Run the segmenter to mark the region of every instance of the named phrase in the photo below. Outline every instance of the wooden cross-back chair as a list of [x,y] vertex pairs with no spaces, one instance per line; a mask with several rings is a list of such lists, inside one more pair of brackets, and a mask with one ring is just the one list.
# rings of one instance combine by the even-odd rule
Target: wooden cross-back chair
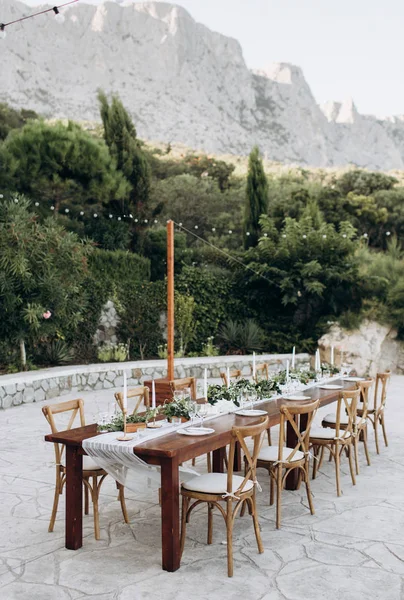
[[[212,544],[213,528],[213,509],[217,508],[225,520],[227,532],[227,560],[229,577],[233,576],[233,528],[235,519],[242,506],[246,503],[253,520],[256,539],[259,553],[264,551],[258,522],[256,502],[256,487],[258,483],[256,479],[256,467],[258,454],[262,444],[262,438],[270,420],[266,416],[260,423],[250,426],[232,428],[232,437],[230,445],[228,468],[228,473],[209,473],[193,478],[181,485],[182,503],[181,552],[182,554],[185,542],[186,528],[191,513],[194,508],[202,503],[206,503],[208,507],[208,528],[207,543]],[[247,466],[245,476],[234,475],[234,458],[237,441],[245,453]],[[249,437],[253,437],[253,449],[251,453],[244,440]],[[224,501],[225,507],[221,506]]]
[[261,379],[269,380],[269,373],[268,364],[264,363],[263,364],[257,365],[256,364],[255,371],[255,381],[257,382]]
[[228,379],[227,372],[221,372],[220,375],[224,385],[227,387],[229,386],[232,379],[240,379],[242,376],[242,372],[240,369],[237,369],[229,371],[230,382]]
[[184,378],[181,378],[170,381],[170,385],[173,395],[179,391],[188,391],[191,399],[193,400],[197,400],[197,381],[195,377],[188,377]]
[[[368,402],[366,418],[371,422],[374,430],[375,442],[377,454],[379,454],[378,426],[381,425],[385,444],[387,448],[388,443],[385,425],[385,409],[387,397],[387,388],[391,375],[390,371],[377,373],[376,378],[373,402],[373,406]],[[358,413],[361,417],[363,412],[363,406],[359,404]]]
[[[353,423],[353,440],[355,460],[355,466],[356,474],[359,475],[359,453],[358,451],[359,441],[362,441],[368,466],[371,465],[367,442],[367,417],[369,402],[369,396],[370,390],[373,384],[373,379],[363,381],[357,382],[357,388],[360,392],[360,397],[357,399],[361,401],[357,405],[356,417]],[[327,427],[335,429],[336,413],[330,413],[323,419],[322,423],[323,427]],[[347,413],[340,415],[340,428],[344,429],[348,422],[348,416]],[[360,411],[358,407],[361,407]]]
[[[138,386],[138,387],[127,390],[127,399],[135,398],[136,399],[134,408],[131,414],[136,414],[141,404],[144,403],[145,408],[148,409],[150,406],[149,389],[145,386]],[[115,392],[115,398],[119,407],[122,412],[123,410],[123,392]]]
[[[276,527],[280,529],[281,519],[281,496],[288,474],[295,469],[299,470],[298,488],[302,479],[305,483],[308,502],[311,514],[315,514],[311,494],[309,476],[309,439],[312,422],[320,402],[316,401],[304,404],[285,404],[280,407],[280,417],[279,440],[278,446],[269,446],[261,449],[258,457],[257,468],[264,468],[268,470],[270,477],[270,505],[274,504],[274,486],[276,486],[277,493],[276,502]],[[291,426],[296,436],[296,443],[293,448],[285,446],[285,432],[287,424]],[[303,432],[298,428],[301,420],[302,426]]]
[[[91,457],[83,455],[83,481],[85,496],[85,515],[89,514],[89,495],[91,495],[93,506],[95,539],[100,540],[99,515],[98,503],[101,485],[107,475],[106,471],[99,467]],[[55,421],[55,415],[72,412],[67,425],[63,425],[63,430],[70,430],[77,416],[79,418],[81,427],[85,426],[84,404],[82,399],[76,399],[56,404],[43,406],[42,411],[50,426],[53,434],[59,431]],[[66,467],[64,463],[64,452],[65,446],[60,444],[54,443],[55,457],[56,461],[56,480],[53,506],[48,531],[53,533],[59,500],[59,496],[63,493],[63,489],[66,482]],[[121,507],[125,522],[129,524],[129,519],[127,513],[123,486],[117,482],[116,483],[119,493],[118,499],[120,500]]]
[[[360,396],[360,389],[353,390],[341,391],[337,403],[334,428],[322,427],[312,431],[310,437],[310,443],[312,447],[315,460],[313,462],[313,479],[315,478],[318,470],[321,466],[325,449],[330,450],[330,460],[334,459],[335,464],[337,495],[341,497],[340,468],[340,463],[341,455],[345,449],[348,457],[352,483],[356,485],[355,471],[353,467],[352,450],[354,442],[355,430],[355,423],[357,415],[357,406]],[[341,417],[343,417],[345,412],[348,418],[343,420],[347,422],[341,423]]]

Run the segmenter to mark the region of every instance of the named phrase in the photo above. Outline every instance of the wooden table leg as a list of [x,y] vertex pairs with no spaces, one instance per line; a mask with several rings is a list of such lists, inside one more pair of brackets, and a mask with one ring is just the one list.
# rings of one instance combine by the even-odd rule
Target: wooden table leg
[[[299,469],[293,469],[288,475],[285,482],[285,489],[290,490],[296,490],[297,488],[299,472]],[[296,446],[297,442],[297,438],[296,434],[293,429],[289,423],[287,423],[286,440],[287,447],[292,448]],[[307,425],[307,415],[300,415],[300,421],[298,414],[295,417],[295,422],[298,423],[300,432],[304,430]]]
[[213,472],[222,473],[224,472],[226,447],[222,447],[224,448],[219,448],[213,451],[213,463],[212,468]]
[[161,459],[161,507],[162,529],[162,569],[171,572],[176,571],[180,566],[180,525],[179,502],[179,465],[175,459],[167,458]]
[[82,467],[83,457],[79,452],[79,448],[71,446],[66,446],[66,497],[65,520],[65,546],[67,549],[76,550],[82,547],[82,512],[83,508],[82,487]]

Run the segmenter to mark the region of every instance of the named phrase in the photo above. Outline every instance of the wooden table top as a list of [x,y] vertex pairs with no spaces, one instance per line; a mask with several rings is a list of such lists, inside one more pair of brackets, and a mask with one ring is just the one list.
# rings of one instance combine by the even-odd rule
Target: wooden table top
[[[162,458],[177,458],[179,463],[225,446],[230,443],[232,426],[236,425],[240,426],[253,424],[259,421],[261,417],[243,417],[230,413],[215,418],[211,423],[216,432],[210,435],[198,437],[179,435],[175,432],[170,433],[152,440],[148,440],[143,443],[139,442],[135,449],[136,454],[144,458],[148,457],[152,460]],[[70,430],[46,435],[45,440],[49,442],[81,447],[83,440],[102,434],[97,434],[97,424],[93,423],[84,427],[75,428]],[[322,406],[335,402],[338,397],[340,390],[328,390],[314,387],[295,393],[310,397],[307,403],[319,399]],[[265,410],[269,416],[269,426],[273,426],[279,423],[280,417],[279,407],[287,402],[294,403],[281,398],[261,402],[257,407],[261,410]],[[333,380],[333,384],[343,385],[343,389],[347,390],[355,387],[354,383],[341,380]]]

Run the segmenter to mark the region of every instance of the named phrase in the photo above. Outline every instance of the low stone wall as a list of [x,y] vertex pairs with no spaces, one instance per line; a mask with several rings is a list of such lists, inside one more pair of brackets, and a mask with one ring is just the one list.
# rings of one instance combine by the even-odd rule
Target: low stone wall
[[[93,391],[123,387],[123,370],[127,372],[129,386],[138,385],[147,379],[166,377],[166,360],[161,360],[132,362],[99,364],[63,367],[0,376],[0,408],[4,409],[26,403],[48,400],[62,395],[73,394],[84,391]],[[252,356],[224,356],[218,357],[184,358],[175,360],[175,378],[191,376],[202,378],[206,367],[209,378],[218,378],[225,369],[241,369],[243,374],[247,376],[251,374],[252,366]],[[285,368],[287,359],[291,360],[291,355],[282,355],[265,354],[256,357],[256,364],[266,362],[269,366],[270,370],[275,371],[281,368]],[[296,359],[296,364],[301,365],[308,362],[309,354],[297,354]]]

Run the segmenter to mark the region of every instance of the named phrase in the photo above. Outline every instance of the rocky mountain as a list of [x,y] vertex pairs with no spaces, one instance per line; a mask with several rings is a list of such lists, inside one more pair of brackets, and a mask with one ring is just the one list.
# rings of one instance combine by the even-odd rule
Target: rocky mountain
[[[261,72],[247,69],[239,43],[196,22],[185,9],[166,3],[109,2],[96,6],[80,2],[63,10],[67,21],[59,25],[51,13],[7,28],[7,37],[1,41],[0,99],[18,107],[29,107],[47,116],[72,118],[78,120],[99,120],[96,89],[118,93],[133,116],[140,136],[150,140],[181,142],[191,147],[217,153],[247,154],[256,143],[268,159],[310,166],[332,166],[353,164],[372,169],[404,169],[404,116],[383,120],[359,114],[352,101],[318,106],[300,68],[289,64],[273,64]],[[33,10],[16,0],[0,0],[0,21],[6,23]]]

